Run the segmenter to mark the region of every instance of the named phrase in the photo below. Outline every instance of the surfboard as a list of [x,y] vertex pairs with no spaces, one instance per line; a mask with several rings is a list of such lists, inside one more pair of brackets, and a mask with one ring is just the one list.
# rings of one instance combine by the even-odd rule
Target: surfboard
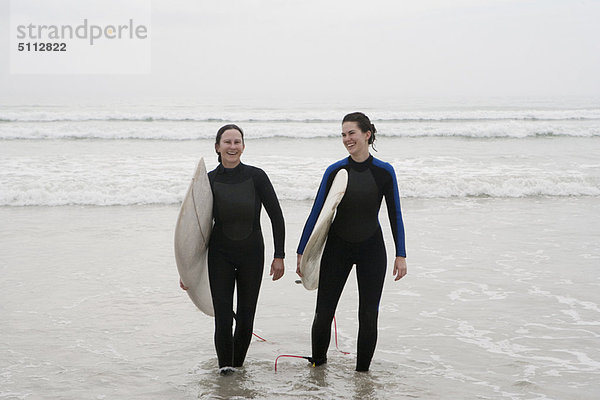
[[175,229],[174,242],[175,256],[177,267],[182,283],[188,288],[187,293],[196,307],[209,316],[214,316],[208,273],[207,259],[208,255],[208,245],[213,223],[213,196],[203,157],[198,162],[196,170],[181,206]]
[[300,264],[300,271],[302,274],[302,283],[305,288],[309,290],[314,290],[318,288],[321,257],[324,249],[329,229],[334,218],[336,210],[344,195],[346,190],[348,179],[348,172],[344,169],[340,169],[337,173],[334,179],[314,227],[305,247]]

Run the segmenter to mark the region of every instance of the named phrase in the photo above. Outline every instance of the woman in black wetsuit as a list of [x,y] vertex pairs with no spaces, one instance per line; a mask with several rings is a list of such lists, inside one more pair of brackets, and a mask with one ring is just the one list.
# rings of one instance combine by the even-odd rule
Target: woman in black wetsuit
[[[264,245],[260,223],[260,215],[263,204],[271,220],[274,243],[274,258],[271,264],[270,274],[276,281],[284,275],[284,248],[285,230],[283,214],[271,182],[263,170],[241,163],[240,158],[245,148],[242,129],[232,124],[221,127],[217,133],[215,147],[220,163],[217,168],[208,173],[214,200],[213,213],[215,221],[209,242],[208,263],[209,278],[215,317],[215,333],[214,338],[220,372],[225,375],[233,373],[237,367],[242,366],[251,340],[255,313],[263,273],[264,255]],[[233,292],[237,284],[237,304],[235,316],[233,310]],[[235,333],[231,335],[234,317],[236,322]]]
[[312,328],[312,364],[316,366],[326,363],[331,333],[331,325],[339,299],[351,269],[355,264],[359,294],[359,331],[358,335],[356,371],[368,371],[376,347],[378,311],[382,292],[386,267],[386,252],[378,217],[381,201],[385,196],[395,247],[395,257],[393,273],[397,281],[407,273],[406,256],[402,216],[395,172],[391,165],[375,158],[369,152],[369,145],[374,143],[376,129],[365,114],[357,112],[345,115],[342,125],[342,140],[350,156],[329,166],[324,175],[309,217],[305,225],[297,252],[297,273],[301,276],[299,266],[301,258],[336,173],[341,169],[348,170],[348,185],[344,196],[338,207],[328,235],[321,261],[316,310]]

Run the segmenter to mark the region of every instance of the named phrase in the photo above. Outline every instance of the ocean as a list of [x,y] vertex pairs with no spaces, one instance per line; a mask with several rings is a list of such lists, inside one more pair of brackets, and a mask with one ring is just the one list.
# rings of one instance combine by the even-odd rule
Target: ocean
[[[337,319],[339,345],[349,356],[330,348],[330,363],[314,370],[298,359],[280,358],[275,373],[274,360],[281,354],[310,355],[310,329],[316,296],[295,283],[295,248],[325,167],[347,155],[341,143],[341,118],[356,108],[327,104],[215,105],[162,103],[139,105],[0,105],[0,316],[0,399],[179,399],[250,398],[429,399],[452,398],[503,399],[598,399],[600,388],[600,100],[508,101],[390,103],[358,109],[369,115],[378,129],[375,156],[392,164],[397,174],[407,235],[408,275],[399,282],[387,279],[381,306],[378,346],[369,374],[354,373],[357,320],[356,281],[351,277],[340,302]],[[287,228],[285,277],[273,284],[265,273],[254,331],[268,341],[253,341],[244,370],[227,378],[217,375],[212,319],[197,311],[179,286],[171,242],[178,209],[200,156],[211,170],[217,163],[213,140],[218,127],[233,122],[245,129],[244,162],[266,170],[281,201]],[[270,223],[265,215],[262,222],[268,259],[272,250]],[[390,256],[393,248],[384,206],[380,216]]]
[[[180,203],[189,179],[191,167],[199,157],[205,157],[208,169],[216,165],[213,143],[216,129],[232,120],[245,129],[247,144],[245,162],[258,164],[269,174],[281,198],[287,200],[305,200],[313,198],[323,170],[330,163],[345,156],[344,148],[339,145],[340,121],[346,111],[340,109],[232,108],[220,109],[214,106],[166,106],[76,107],[56,106],[4,107],[0,113],[0,138],[2,145],[0,206],[118,205],[171,204]],[[547,107],[539,109],[504,108],[466,108],[419,110],[367,110],[379,131],[376,156],[392,163],[401,182],[401,195],[406,198],[443,198],[561,196],[600,196],[600,168],[597,155],[600,132],[600,108],[552,109]]]

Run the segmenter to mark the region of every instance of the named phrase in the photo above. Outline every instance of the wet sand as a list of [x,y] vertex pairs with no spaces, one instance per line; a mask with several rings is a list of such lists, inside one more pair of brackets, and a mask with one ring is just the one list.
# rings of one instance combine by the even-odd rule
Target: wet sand
[[[595,197],[560,198],[502,199],[481,198],[406,200],[402,202],[407,233],[408,275],[398,283],[391,279],[391,263],[381,305],[378,346],[369,374],[354,373],[357,320],[356,279],[351,274],[337,313],[339,347],[351,355],[336,352],[333,339],[327,367],[311,369],[304,360],[281,358],[274,373],[274,359],[281,354],[310,355],[310,330],[316,294],[295,283],[295,248],[311,202],[289,200],[282,203],[288,229],[286,275],[273,284],[266,268],[254,331],[268,341],[252,343],[245,368],[229,378],[218,376],[212,337],[213,320],[197,311],[179,286],[172,250],[173,229],[178,210],[177,206],[65,207],[0,207],[0,315],[0,399],[100,399],[327,398],[360,399],[368,398],[595,399],[600,393],[600,277],[596,271],[600,263],[600,204]],[[262,216],[267,258],[273,252],[268,218]],[[385,213],[381,217],[389,254],[393,254]]]

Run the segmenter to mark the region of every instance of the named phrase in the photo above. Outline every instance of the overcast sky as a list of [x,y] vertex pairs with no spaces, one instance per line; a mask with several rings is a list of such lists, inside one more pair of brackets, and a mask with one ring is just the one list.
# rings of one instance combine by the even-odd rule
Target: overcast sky
[[[151,38],[152,42],[152,73],[141,75],[11,75],[7,56],[0,57],[0,102],[27,104],[52,101],[65,102],[118,100],[135,102],[141,99],[172,98],[202,102],[253,99],[267,103],[295,99],[306,101],[327,101],[357,96],[364,98],[385,99],[416,97],[600,96],[600,0],[375,0],[362,2],[350,0],[220,0],[153,0],[152,6]],[[1,54],[8,54],[8,28],[9,0],[0,0]]]

